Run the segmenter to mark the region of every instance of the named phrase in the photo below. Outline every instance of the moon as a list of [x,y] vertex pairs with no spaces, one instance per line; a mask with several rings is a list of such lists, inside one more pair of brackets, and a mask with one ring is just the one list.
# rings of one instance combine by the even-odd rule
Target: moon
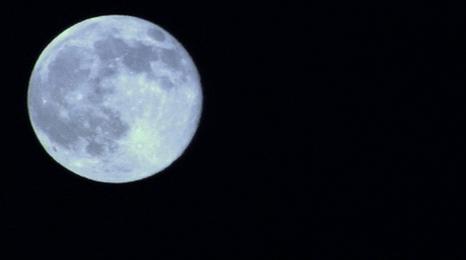
[[182,155],[192,140],[198,127],[202,108],[202,92],[199,73],[192,59],[184,47],[169,33],[158,25],[137,17],[120,15],[107,15],[88,19],[74,25],[64,31],[51,41],[43,51],[35,64],[30,78],[27,96],[28,113],[33,130],[40,143],[51,157],[65,168],[78,175],[95,181],[109,183],[124,183],[143,179],[160,172],[169,166]]

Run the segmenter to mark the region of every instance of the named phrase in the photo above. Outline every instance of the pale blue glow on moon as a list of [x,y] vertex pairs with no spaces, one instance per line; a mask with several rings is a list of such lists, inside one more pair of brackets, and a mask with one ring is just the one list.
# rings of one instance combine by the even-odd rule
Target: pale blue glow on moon
[[130,16],[110,15],[87,19],[69,28],[60,34],[46,47],[37,60],[30,79],[28,93],[28,108],[31,124],[42,146],[52,158],[67,169],[83,177],[100,182],[121,183],[139,180],[153,175],[163,170],[180,157],[191,141],[197,129],[202,109],[202,93],[199,74],[190,56],[181,44],[164,29],[148,21]]

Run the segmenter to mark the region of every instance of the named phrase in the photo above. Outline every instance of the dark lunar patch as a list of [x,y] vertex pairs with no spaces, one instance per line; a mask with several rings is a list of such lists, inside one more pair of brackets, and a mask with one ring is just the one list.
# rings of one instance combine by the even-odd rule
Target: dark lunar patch
[[[99,114],[75,104],[68,104],[64,102],[66,96],[73,88],[77,88],[86,83],[89,90],[87,98],[92,103],[100,103],[105,96],[113,92],[112,88],[103,87],[102,81],[116,73],[116,70],[110,67],[104,67],[98,74],[96,78],[89,79],[90,70],[86,68],[79,68],[80,64],[87,64],[79,47],[68,46],[58,52],[55,58],[49,65],[48,82],[43,82],[36,71],[31,77],[28,101],[31,119],[35,126],[47,135],[51,141],[64,148],[71,149],[82,138],[89,141],[89,145],[86,149],[89,153],[96,154],[101,153],[106,148],[112,146],[112,141],[125,133],[129,127],[122,122],[118,113],[106,108]],[[118,43],[113,42],[110,52],[104,52],[103,56],[115,53],[118,48]],[[98,128],[102,130],[108,140],[102,143],[103,138],[99,137],[96,142]],[[68,115],[67,119],[60,117],[60,109],[65,109]],[[46,102],[41,101],[45,98]]]
[[[117,71],[115,63],[110,63],[109,65],[99,68],[98,75],[96,75],[96,79],[99,81],[102,79],[115,75]],[[110,65],[113,65],[113,67],[111,66]]]
[[74,143],[77,139],[73,123],[73,121],[63,121],[63,119],[59,117],[59,108],[57,104],[51,103],[44,104],[37,106],[38,102],[31,100],[31,118],[35,125],[49,137],[52,141],[57,143],[64,147],[70,147],[70,144]]
[[114,59],[118,57],[120,57],[124,55],[128,52],[129,48],[129,47],[123,40],[113,37],[109,37],[95,42],[94,44],[95,50],[98,56],[105,62],[108,60]]
[[94,78],[89,79],[88,87],[89,91],[86,98],[92,103],[97,104],[102,102],[105,96],[114,93],[114,89],[108,86],[104,87],[103,83],[105,79],[109,78],[113,76],[117,73],[116,64],[115,60],[107,62],[114,65],[112,66],[109,65],[101,67],[97,73]]
[[160,30],[155,28],[150,28],[147,32],[148,36],[157,41],[164,41],[165,37],[164,32]]
[[158,60],[158,55],[156,51],[153,50],[151,46],[146,45],[138,43],[136,47],[130,48],[126,54],[123,59],[123,63],[131,70],[138,72],[150,71],[151,67],[149,62]]
[[108,87],[104,87],[102,84],[102,79],[95,79],[89,82],[89,91],[87,95],[87,99],[88,99],[90,103],[97,104],[99,104],[103,102],[104,98],[105,97],[115,92],[114,88]]
[[[79,108],[75,109],[67,109],[69,119],[65,120],[59,116],[60,106],[52,100],[44,104],[41,100],[42,94],[37,92],[43,85],[32,85],[28,100],[31,114],[31,119],[36,127],[46,134],[52,142],[56,143],[62,147],[72,150],[79,140],[81,138],[88,140],[90,146],[86,148],[87,152],[97,155],[104,148],[112,147],[112,142],[125,134],[129,127],[121,119],[119,113],[108,108],[102,108],[102,113],[97,113],[93,111]],[[98,127],[104,135],[97,137]],[[106,142],[96,141],[98,139]]]
[[103,106],[102,111],[107,119],[103,121],[101,125],[103,131],[108,133],[107,137],[117,138],[123,135],[127,131],[129,127],[121,121],[120,116],[120,114],[116,111],[104,107]]
[[89,124],[91,125],[91,129],[95,129],[99,128],[103,134],[97,139],[95,133],[91,135],[86,138],[90,143],[86,146],[86,151],[91,155],[100,155],[107,151],[113,151],[116,147],[115,140],[122,136],[127,132],[129,127],[121,121],[119,113],[108,108],[103,107],[101,110],[104,116],[95,117],[89,120]]
[[58,52],[56,57],[49,65],[48,83],[51,85],[53,92],[58,92],[62,93],[68,90],[68,89],[77,87],[76,85],[86,80],[90,73],[90,68],[81,68],[80,65],[85,63],[81,48],[70,46],[66,47]]
[[181,58],[179,54],[176,50],[177,49],[162,49],[160,54],[161,58],[162,61],[170,67],[174,69],[179,69],[181,65]]
[[160,83],[162,88],[168,90],[173,88],[174,87],[174,83],[166,76],[162,76],[160,79]]
[[103,145],[92,140],[86,147],[86,152],[91,155],[95,156],[97,155],[101,155],[104,151]]

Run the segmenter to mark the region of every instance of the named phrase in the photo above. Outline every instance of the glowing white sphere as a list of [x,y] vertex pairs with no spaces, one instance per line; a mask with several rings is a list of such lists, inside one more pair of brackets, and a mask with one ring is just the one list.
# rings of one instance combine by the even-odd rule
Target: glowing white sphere
[[35,65],[30,80],[28,92],[28,108],[31,124],[41,144],[52,158],[69,170],[83,177],[101,182],[118,183],[135,181],[158,173],[174,162],[188,146],[194,135],[198,126],[202,107],[202,95],[199,74],[189,54],[177,40],[161,27],[142,19],[130,16],[110,15],[88,19],[69,28],[60,34],[45,48]]

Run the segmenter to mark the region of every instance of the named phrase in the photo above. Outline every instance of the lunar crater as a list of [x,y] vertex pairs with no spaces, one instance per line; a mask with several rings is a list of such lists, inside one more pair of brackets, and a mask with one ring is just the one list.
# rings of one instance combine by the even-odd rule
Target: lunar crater
[[149,28],[147,31],[147,35],[148,33],[149,37],[157,41],[162,42],[165,40],[165,35],[163,31],[157,28]]

